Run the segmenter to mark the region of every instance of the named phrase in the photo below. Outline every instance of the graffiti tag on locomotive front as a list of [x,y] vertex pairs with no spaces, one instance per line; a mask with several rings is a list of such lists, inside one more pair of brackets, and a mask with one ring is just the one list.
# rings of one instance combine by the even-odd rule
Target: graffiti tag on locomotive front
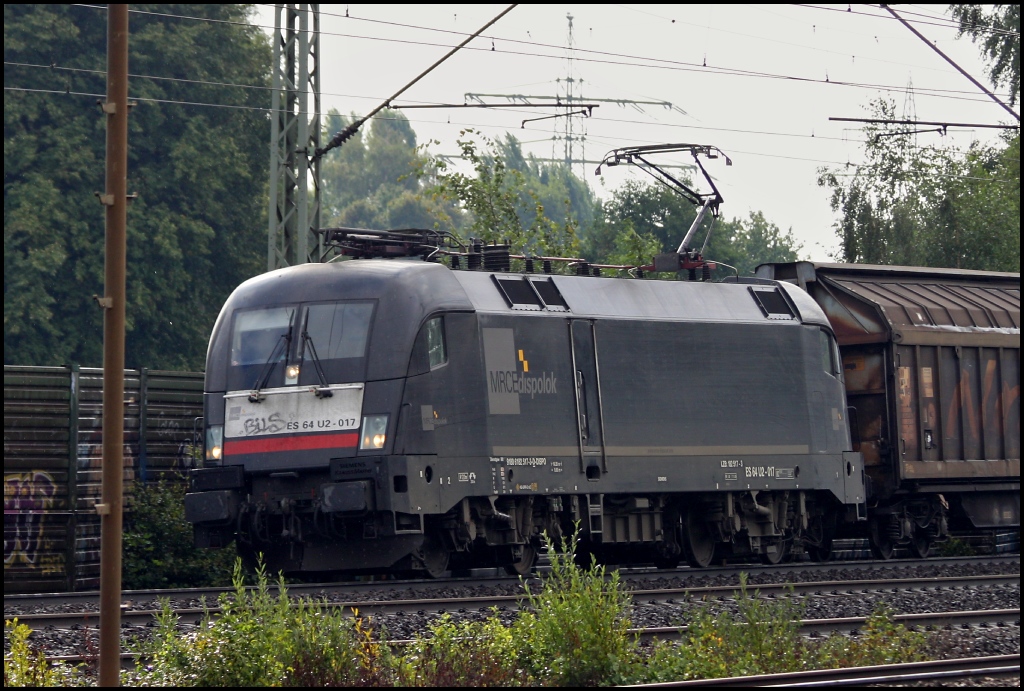
[[329,396],[316,387],[288,387],[262,390],[258,400],[251,400],[249,391],[231,392],[225,395],[226,403],[225,436],[229,438],[243,438],[288,433],[298,434],[350,430],[358,428],[362,404],[363,384],[348,384],[328,386]]

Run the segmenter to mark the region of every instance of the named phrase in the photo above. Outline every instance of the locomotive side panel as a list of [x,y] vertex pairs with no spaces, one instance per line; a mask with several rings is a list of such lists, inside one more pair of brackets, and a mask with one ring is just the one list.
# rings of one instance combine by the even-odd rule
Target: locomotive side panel
[[[848,438],[834,417],[842,407],[842,386],[833,365],[831,373],[823,369],[818,326],[608,321],[600,321],[597,330],[609,472],[604,491],[631,492],[707,492],[759,489],[827,489],[847,504],[842,453],[850,450]],[[855,492],[848,503],[859,503]]]
[[579,443],[572,357],[567,323],[564,318],[525,312],[508,314],[480,314],[478,338],[481,354],[480,377],[474,385],[486,393],[483,408],[487,438],[487,455],[491,493],[498,495],[522,493],[530,494],[579,491]]

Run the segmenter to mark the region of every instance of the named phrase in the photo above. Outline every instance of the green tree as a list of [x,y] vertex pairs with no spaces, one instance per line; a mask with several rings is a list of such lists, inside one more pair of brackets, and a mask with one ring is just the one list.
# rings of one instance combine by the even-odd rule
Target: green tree
[[[503,159],[509,168],[520,172],[523,176],[525,185],[532,193],[543,208],[546,216],[553,221],[563,225],[572,221],[578,228],[582,236],[593,224],[598,203],[592,191],[585,182],[574,174],[569,166],[563,163],[542,163],[532,155],[524,155],[521,144],[513,135],[507,133],[504,139],[495,143],[495,154]],[[529,224],[533,218],[526,217],[525,221]]]
[[[436,219],[423,199],[419,195],[422,185],[416,174],[426,162],[418,148],[416,136],[406,116],[400,112],[386,109],[372,119],[368,128],[362,129],[341,147],[327,155],[321,163],[324,225],[369,228],[432,227]],[[325,132],[332,133],[341,130],[357,117],[344,118],[335,109],[328,114]]]
[[[676,192],[662,185],[630,180],[616,190],[602,206],[592,232],[584,240],[584,256],[597,263],[637,265],[649,263],[655,253],[675,252],[698,214],[694,205]],[[783,232],[777,225],[767,220],[761,211],[751,212],[747,220],[706,219],[695,235],[694,246],[702,249],[706,259],[733,267],[741,276],[750,276],[759,263],[797,260],[802,248],[790,231]],[[724,266],[713,276],[720,280],[734,273]]]
[[560,221],[552,219],[536,191],[531,188],[527,176],[520,170],[508,166],[499,145],[473,130],[464,130],[457,143],[461,151],[461,158],[472,167],[473,175],[460,172],[443,159],[432,158],[420,175],[431,180],[425,192],[443,229],[459,234],[465,239],[474,238],[489,243],[508,242],[513,252],[536,255],[572,257],[579,256],[578,223],[570,214],[557,215]]
[[968,4],[951,4],[950,9],[953,16],[960,24],[958,36],[969,35],[974,42],[981,44],[983,54],[989,64],[989,77],[992,83],[998,87],[1004,86],[1009,89],[1011,107],[1019,100],[1020,84],[1020,4],[996,4],[990,5]]
[[[248,24],[252,5],[133,5],[130,21],[129,72],[131,97],[136,103],[129,117],[128,189],[140,196],[128,206],[128,243],[126,364],[131,367],[201,369],[210,331],[224,299],[237,284],[260,271],[265,261],[266,178],[269,132],[265,106],[271,58],[269,41],[259,28]],[[105,120],[92,95],[105,93],[106,14],[101,7],[62,5],[4,5],[5,87],[31,91],[5,90],[4,281],[4,363],[50,365],[74,362],[94,366],[102,363],[102,315],[91,296],[104,294],[104,213],[94,194],[104,188]]]
[[[791,230],[784,232],[775,224],[767,220],[761,211],[752,211],[747,219],[737,219],[723,223],[719,227],[712,230],[706,257],[733,266],[740,276],[751,276],[759,264],[771,262],[789,262],[798,261],[802,246],[793,235]],[[719,277],[727,276],[727,272],[720,272]]]
[[[823,168],[819,172],[819,185],[831,190],[831,206],[840,215],[835,227],[842,243],[837,258],[846,262],[935,266],[971,269],[1020,271],[1020,242],[1019,134],[1004,139],[1004,146],[988,147],[975,143],[966,151],[943,147],[918,147],[912,135],[896,134],[893,126],[873,124],[866,127],[865,164],[852,170]],[[870,105],[875,119],[894,120],[895,106],[890,100],[878,99]]]
[[609,199],[602,204],[593,228],[584,241],[584,254],[590,261],[605,262],[617,256],[616,243],[618,237],[623,233],[635,232],[637,236],[657,245],[659,252],[674,251],[685,236],[697,213],[693,205],[678,193],[660,184],[650,184],[635,180],[628,180],[614,191]]

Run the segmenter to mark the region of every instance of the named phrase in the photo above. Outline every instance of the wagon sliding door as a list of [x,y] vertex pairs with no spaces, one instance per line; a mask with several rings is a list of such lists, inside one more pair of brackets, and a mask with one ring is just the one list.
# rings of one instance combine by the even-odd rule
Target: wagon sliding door
[[578,434],[581,465],[579,469],[587,474],[588,479],[598,479],[601,473],[606,470],[604,439],[604,427],[601,402],[596,344],[592,322],[585,320],[571,320],[570,324],[578,424]]

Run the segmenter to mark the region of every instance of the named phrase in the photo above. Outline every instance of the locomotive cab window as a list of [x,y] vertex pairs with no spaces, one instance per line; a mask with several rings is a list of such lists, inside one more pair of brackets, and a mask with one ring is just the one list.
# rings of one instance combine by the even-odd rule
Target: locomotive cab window
[[[344,303],[313,304],[307,307],[304,319],[305,331],[309,336],[318,357],[325,360],[349,358],[362,358],[365,354],[367,339],[374,304],[366,302]],[[310,356],[300,350],[303,355]]]
[[448,363],[447,343],[445,333],[445,324],[443,316],[437,316],[429,319],[421,326],[416,338],[412,351],[409,363],[408,376],[422,375],[443,366]]
[[330,384],[360,381],[364,378],[365,357],[374,308],[373,301],[354,301],[293,305],[240,311],[235,315],[231,340],[228,380],[229,389],[264,388],[286,385],[314,385],[320,383],[316,366],[318,362]]
[[834,339],[824,330],[818,330],[822,366],[825,372],[838,379],[841,372],[839,364],[839,359]]
[[425,325],[427,345],[427,350],[429,362],[429,368],[432,370],[446,363],[448,359],[447,356],[443,325],[443,320],[440,316],[429,320]]
[[296,306],[277,307],[239,311],[235,316],[229,357],[231,377],[231,387],[235,389],[254,388],[258,386],[280,386],[283,382],[283,363],[288,356],[292,341],[292,326]]

